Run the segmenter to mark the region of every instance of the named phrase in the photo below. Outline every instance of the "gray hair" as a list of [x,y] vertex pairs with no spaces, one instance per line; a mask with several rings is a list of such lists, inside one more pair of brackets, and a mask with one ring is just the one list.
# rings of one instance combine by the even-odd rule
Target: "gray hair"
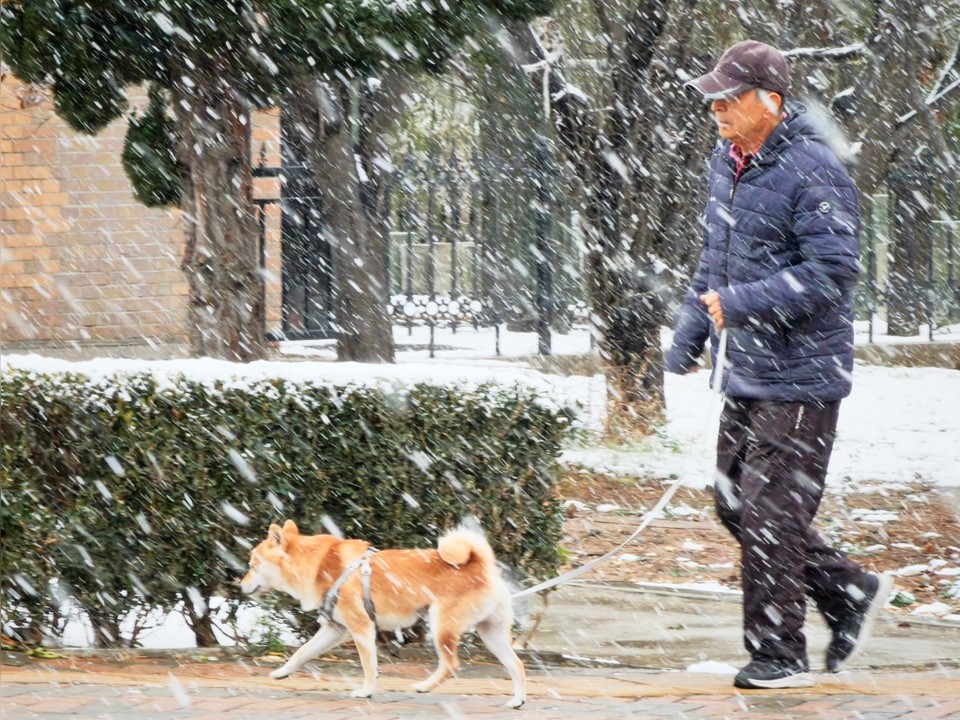
[[784,102],[784,99],[781,95],[781,102],[779,106],[774,102],[771,95],[771,91],[765,89],[759,88],[756,90],[758,99],[773,113],[782,110]]

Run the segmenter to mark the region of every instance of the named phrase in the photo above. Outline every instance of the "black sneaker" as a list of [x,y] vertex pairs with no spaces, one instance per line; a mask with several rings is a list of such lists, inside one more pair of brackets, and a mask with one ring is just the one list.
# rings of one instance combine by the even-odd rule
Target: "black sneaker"
[[839,672],[847,663],[859,653],[870,636],[874,622],[890,596],[893,586],[893,577],[869,572],[865,596],[859,604],[859,609],[842,618],[832,629],[832,638],[826,653],[826,663],[827,671],[833,673]]
[[772,659],[757,659],[752,661],[740,670],[734,680],[734,687],[746,689],[771,689],[812,687],[815,683],[813,676],[809,671],[807,664],[794,661],[790,662]]

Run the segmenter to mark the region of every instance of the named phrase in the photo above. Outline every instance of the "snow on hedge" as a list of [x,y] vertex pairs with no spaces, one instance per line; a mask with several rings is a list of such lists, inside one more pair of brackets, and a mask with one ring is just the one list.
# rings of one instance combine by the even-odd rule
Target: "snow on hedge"
[[553,411],[570,410],[576,415],[582,414],[589,391],[590,378],[548,375],[517,364],[480,365],[398,364],[371,364],[344,362],[316,362],[260,361],[245,364],[207,358],[168,360],[154,360],[99,358],[85,361],[70,361],[30,354],[0,357],[0,373],[14,369],[43,375],[68,374],[82,375],[101,387],[133,375],[151,375],[161,387],[172,387],[180,377],[212,388],[217,382],[228,388],[244,388],[273,379],[281,379],[288,383],[347,388],[376,388],[395,393],[418,384],[460,388],[467,392],[486,386],[505,393],[531,391],[540,405]]

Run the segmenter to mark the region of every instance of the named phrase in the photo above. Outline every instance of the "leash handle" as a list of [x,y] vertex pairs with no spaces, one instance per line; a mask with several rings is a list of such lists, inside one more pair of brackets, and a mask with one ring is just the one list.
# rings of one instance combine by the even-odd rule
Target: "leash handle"
[[727,362],[726,355],[727,357],[728,330],[725,328],[720,330],[719,337],[718,350],[716,358],[716,363],[710,385],[711,389],[718,394],[722,394],[722,388],[723,372]]

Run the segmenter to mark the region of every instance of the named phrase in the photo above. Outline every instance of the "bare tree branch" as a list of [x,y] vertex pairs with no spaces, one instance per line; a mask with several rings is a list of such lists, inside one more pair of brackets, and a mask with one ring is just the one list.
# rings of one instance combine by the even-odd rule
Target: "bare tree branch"
[[[558,134],[568,159],[572,162],[580,177],[596,177],[598,173],[606,174],[611,171],[595,161],[594,149],[610,146],[599,121],[599,113],[592,112],[586,97],[582,91],[566,82],[561,68],[555,66],[549,72],[548,87]],[[546,61],[548,54],[529,25],[516,23],[504,26],[498,35],[503,49],[517,66],[532,66]]]
[[956,78],[945,88],[945,84],[950,76],[955,76],[958,74],[955,70],[960,69],[960,40],[958,40],[954,48],[951,58],[946,61],[937,80],[928,96],[926,100],[926,105],[932,105],[953,89],[957,87],[960,77]]
[[[935,95],[932,94],[925,99],[924,106],[930,109],[960,87],[960,77],[942,89]],[[895,128],[899,129],[908,123],[922,113],[925,109],[915,109],[897,118]]]
[[848,46],[827,48],[795,48],[783,51],[783,55],[790,59],[805,59],[823,61],[840,61],[863,58],[867,53],[867,47],[861,43],[857,43]]

